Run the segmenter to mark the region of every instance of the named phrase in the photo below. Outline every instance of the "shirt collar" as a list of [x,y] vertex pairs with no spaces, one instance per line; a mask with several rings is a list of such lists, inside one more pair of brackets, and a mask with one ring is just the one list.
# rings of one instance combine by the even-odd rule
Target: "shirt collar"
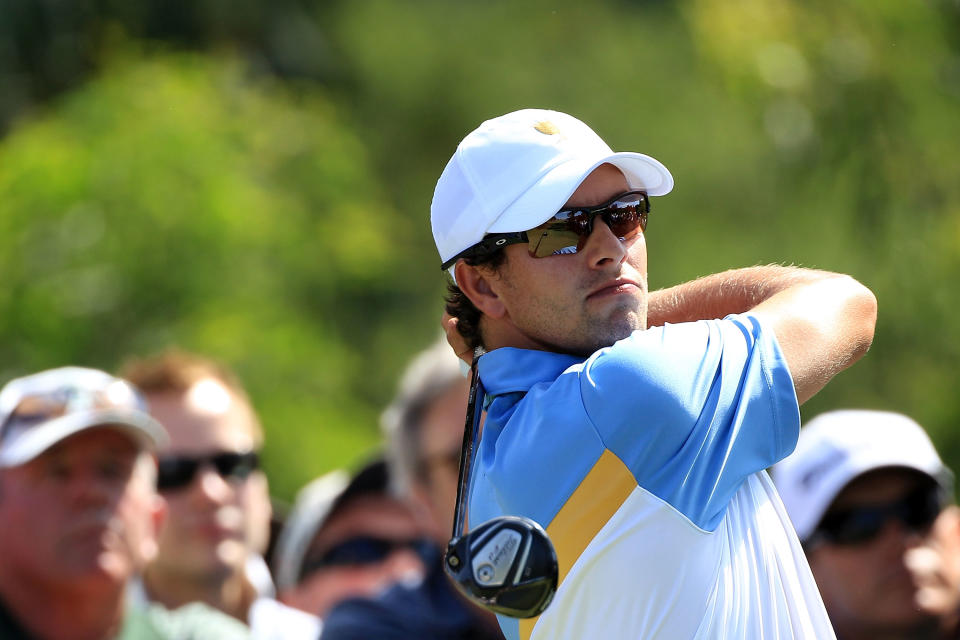
[[515,392],[525,392],[538,383],[551,382],[567,369],[583,362],[583,358],[577,356],[552,352],[505,347],[493,350],[481,356],[477,364],[480,375],[487,393],[492,396]]

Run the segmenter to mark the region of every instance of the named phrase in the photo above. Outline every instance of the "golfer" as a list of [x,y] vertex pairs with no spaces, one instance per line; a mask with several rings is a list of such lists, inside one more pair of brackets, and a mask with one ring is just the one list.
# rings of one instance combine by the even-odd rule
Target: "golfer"
[[483,346],[477,369],[486,389],[487,415],[473,471],[467,514],[471,527],[502,514],[531,517],[545,528],[558,551],[560,582],[554,601],[540,617],[527,620],[500,619],[506,638],[827,639],[835,637],[798,540],[765,469],[792,452],[799,433],[799,406],[870,348],[877,305],[872,292],[847,275],[769,265],[732,270],[649,293],[645,230],[652,198],[672,190],[673,177],[659,161],[640,153],[615,153],[583,122],[560,112],[528,109],[487,120],[462,141],[437,182],[431,213],[433,233],[443,266],[454,278],[447,300],[453,347],[462,355]]

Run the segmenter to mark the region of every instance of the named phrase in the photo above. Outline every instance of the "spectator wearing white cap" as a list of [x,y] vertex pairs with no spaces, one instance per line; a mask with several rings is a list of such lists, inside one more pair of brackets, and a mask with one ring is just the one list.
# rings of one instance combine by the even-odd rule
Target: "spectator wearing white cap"
[[280,599],[287,604],[318,615],[324,620],[333,606],[347,599],[372,597],[400,582],[416,584],[423,578],[425,567],[418,550],[423,544],[423,528],[406,505],[390,493],[387,468],[383,460],[377,459],[370,462],[351,477],[343,471],[334,471],[311,482],[301,490],[281,530],[273,556],[274,571]]
[[7,640],[95,640],[144,638],[185,640],[247,638],[246,627],[218,611],[196,603],[171,612],[159,607],[131,608],[125,585],[157,552],[156,534],[165,513],[165,504],[155,490],[156,462],[152,452],[167,439],[163,428],[147,414],[142,397],[131,384],[94,369],[66,367],[15,379],[0,390],[0,638]]
[[796,451],[774,468],[773,476],[785,506],[796,527],[839,640],[922,640],[960,637],[960,510],[953,502],[953,476],[920,425],[905,415],[884,411],[840,410],[821,414],[802,428]]

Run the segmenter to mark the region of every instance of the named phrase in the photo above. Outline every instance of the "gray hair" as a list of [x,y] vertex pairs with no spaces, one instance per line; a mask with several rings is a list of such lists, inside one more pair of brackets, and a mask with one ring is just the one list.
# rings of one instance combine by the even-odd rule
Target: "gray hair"
[[445,339],[441,338],[414,357],[401,377],[395,397],[381,416],[381,427],[387,442],[386,458],[390,474],[393,492],[400,496],[408,496],[413,485],[419,478],[422,454],[420,432],[422,417],[432,402],[445,393],[465,377],[459,360]]

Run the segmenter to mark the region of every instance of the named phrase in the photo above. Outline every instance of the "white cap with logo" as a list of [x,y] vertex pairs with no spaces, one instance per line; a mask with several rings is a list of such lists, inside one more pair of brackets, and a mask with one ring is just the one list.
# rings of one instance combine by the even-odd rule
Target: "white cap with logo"
[[163,427],[147,413],[147,407],[139,391],[129,383],[99,370],[77,367],[62,367],[14,379],[0,389],[0,468],[17,466],[27,463],[57,443],[81,431],[95,427],[110,427],[126,433],[142,448],[153,450],[168,440]]
[[898,467],[916,470],[933,478],[948,492],[952,492],[953,475],[937,453],[929,437],[919,424],[907,416],[894,412],[863,410],[837,410],[818,415],[801,429],[796,450],[772,469],[773,480],[801,541],[808,539],[837,495],[855,478],[872,470],[889,467]]
[[523,109],[488,120],[465,137],[446,166],[436,186],[431,208],[431,224],[436,245],[443,263],[481,241],[486,233],[526,231],[546,221],[558,211],[587,176],[601,164],[611,164],[622,170],[630,189],[644,190],[651,196],[665,195],[673,188],[673,178],[664,165],[648,155],[630,152],[614,153],[608,145],[583,122],[565,113],[539,109]]

